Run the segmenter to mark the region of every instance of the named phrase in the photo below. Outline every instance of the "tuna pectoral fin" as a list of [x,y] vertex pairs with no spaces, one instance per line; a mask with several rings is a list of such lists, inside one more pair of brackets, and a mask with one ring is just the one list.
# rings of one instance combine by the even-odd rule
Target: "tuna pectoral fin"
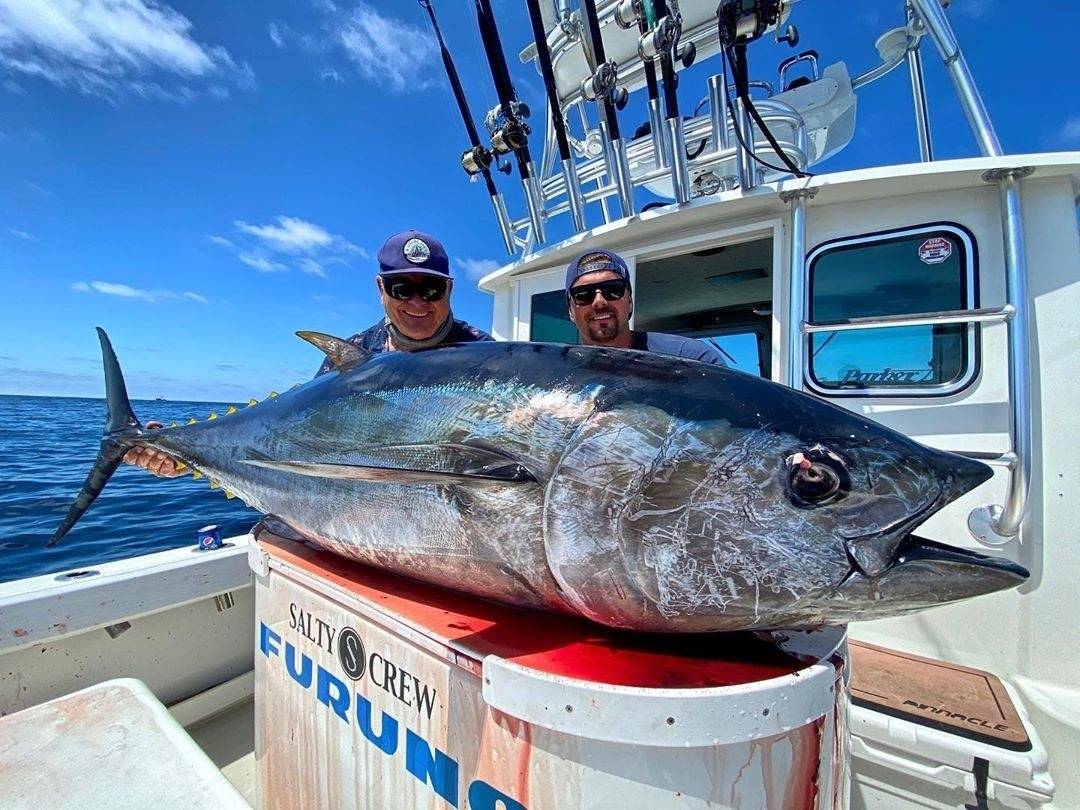
[[509,456],[484,448],[459,444],[414,444],[366,448],[350,461],[322,461],[247,459],[246,463],[265,468],[279,470],[306,476],[397,484],[512,483],[536,483],[536,479],[529,470]]
[[62,522],[46,546],[56,545],[76,523],[100,493],[127,451],[136,445],[142,427],[132,411],[121,370],[107,334],[98,326],[97,331],[102,350],[106,388],[107,420],[104,434],[97,459],[83,486]]

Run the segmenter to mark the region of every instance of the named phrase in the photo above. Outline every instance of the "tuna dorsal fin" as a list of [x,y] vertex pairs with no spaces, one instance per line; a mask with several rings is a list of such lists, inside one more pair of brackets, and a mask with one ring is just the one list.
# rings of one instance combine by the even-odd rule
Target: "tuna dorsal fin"
[[399,484],[491,483],[512,484],[536,483],[537,479],[526,467],[515,459],[497,451],[469,445],[448,443],[431,444],[390,445],[366,448],[356,456],[345,460],[291,460],[247,459],[248,464],[307,476]]
[[318,348],[324,352],[336,370],[343,372],[351,369],[365,362],[372,354],[347,340],[322,333],[310,331],[297,331],[296,335]]

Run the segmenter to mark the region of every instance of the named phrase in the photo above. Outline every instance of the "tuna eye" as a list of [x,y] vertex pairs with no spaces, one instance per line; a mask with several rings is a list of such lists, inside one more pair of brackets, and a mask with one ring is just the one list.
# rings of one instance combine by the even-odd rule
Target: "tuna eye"
[[791,493],[796,501],[808,506],[819,505],[842,497],[849,487],[849,479],[843,462],[838,456],[822,449],[816,449],[809,451],[795,454],[788,459],[788,482]]

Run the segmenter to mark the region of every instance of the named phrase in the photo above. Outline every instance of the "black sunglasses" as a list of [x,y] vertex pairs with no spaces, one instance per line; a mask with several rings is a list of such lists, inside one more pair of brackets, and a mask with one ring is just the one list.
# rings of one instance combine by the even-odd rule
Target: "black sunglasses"
[[444,278],[430,277],[425,276],[419,282],[408,279],[388,280],[384,282],[384,288],[388,295],[397,300],[407,301],[417,294],[424,302],[432,302],[440,300],[445,297],[448,289],[448,280]]
[[605,300],[610,302],[622,299],[627,292],[627,283],[623,280],[611,280],[591,284],[587,284],[571,288],[568,292],[569,297],[579,306],[587,306],[593,302],[598,290]]

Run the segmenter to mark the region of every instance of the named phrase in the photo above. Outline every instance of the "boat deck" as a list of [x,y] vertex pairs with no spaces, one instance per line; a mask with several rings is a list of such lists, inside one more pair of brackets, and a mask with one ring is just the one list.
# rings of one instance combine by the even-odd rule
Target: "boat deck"
[[189,734],[251,805],[256,806],[257,775],[254,748],[254,698],[248,699],[216,715],[187,728]]

